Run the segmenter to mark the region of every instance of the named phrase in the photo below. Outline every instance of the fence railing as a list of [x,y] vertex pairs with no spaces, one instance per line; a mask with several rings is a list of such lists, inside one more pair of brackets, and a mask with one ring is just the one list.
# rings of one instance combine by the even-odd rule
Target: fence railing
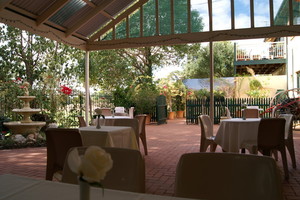
[[263,43],[247,44],[236,44],[235,51],[236,57],[236,61],[258,60],[267,59],[271,59],[286,58],[285,43],[286,42],[261,42]]
[[[264,110],[264,111],[268,109],[270,105],[271,98],[223,98],[221,99],[215,99],[214,102],[214,124],[218,124],[220,121],[221,116],[226,116],[225,106],[226,107],[228,107],[232,117],[238,118],[242,117],[241,114],[242,106],[245,102],[248,106],[260,106],[258,107]],[[209,115],[210,113],[210,100],[206,98],[202,98],[204,99],[188,99],[186,102],[186,123],[189,124],[198,124],[198,116],[202,114],[206,114]],[[267,118],[271,117],[271,113],[269,112],[262,112],[261,115],[262,118]]]

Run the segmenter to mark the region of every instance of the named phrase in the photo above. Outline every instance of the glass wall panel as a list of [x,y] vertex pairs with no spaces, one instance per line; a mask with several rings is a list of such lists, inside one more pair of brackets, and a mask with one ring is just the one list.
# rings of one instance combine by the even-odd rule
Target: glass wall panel
[[293,13],[294,21],[293,21],[295,25],[299,25],[300,23],[300,1],[293,1]]
[[236,0],[234,1],[235,9],[235,27],[236,29],[243,28],[250,28],[251,21],[250,16],[250,0]]
[[155,6],[155,0],[149,0],[143,7],[143,32],[144,36],[154,36],[156,32],[156,23]]
[[160,34],[163,35],[167,35],[171,34],[171,15],[170,0],[159,0],[159,20]]
[[128,36],[132,38],[135,37],[139,37],[140,35],[140,10],[137,10],[136,12],[131,15],[130,14],[129,21],[129,32],[130,36]]
[[207,0],[191,0],[191,26],[192,32],[196,32],[209,31],[209,22],[208,9],[208,5]]
[[126,22],[127,21],[123,20],[118,24],[116,26],[115,32],[116,36],[116,39],[122,39],[126,38]]
[[175,0],[174,3],[174,26],[175,33],[179,34],[182,33],[187,33],[188,23],[188,15],[187,0]]
[[254,23],[255,27],[266,27],[270,26],[270,11],[269,0],[254,0]]
[[112,34],[112,29],[110,29],[110,30],[106,32],[107,33],[103,35],[100,39],[100,40],[104,40],[104,41],[108,40],[112,40],[113,39]]
[[226,30],[231,29],[231,1],[229,0],[219,0],[217,1],[212,1],[212,5],[213,21],[213,30]]
[[274,23],[276,25],[287,25],[287,24],[289,20],[289,9],[288,0],[274,0],[274,18],[275,16]]

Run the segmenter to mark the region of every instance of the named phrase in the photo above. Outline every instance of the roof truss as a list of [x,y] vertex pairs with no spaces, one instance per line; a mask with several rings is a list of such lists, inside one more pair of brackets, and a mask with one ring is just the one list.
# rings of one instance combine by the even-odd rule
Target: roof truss
[[[262,27],[255,27],[255,11],[254,0],[249,0],[250,22],[250,26],[246,28],[237,28],[235,18],[236,0],[228,0],[230,3],[231,24],[229,29],[225,30],[214,30],[213,23],[214,17],[213,0],[207,0],[205,6],[207,6],[209,26],[208,31],[193,32],[191,23],[192,19],[192,11],[191,0],[170,0],[169,5],[170,18],[169,22],[170,30],[168,34],[161,34],[160,14],[159,7],[161,0],[124,0],[120,1],[114,0],[29,0],[0,0],[0,22],[29,31],[38,35],[44,36],[84,50],[94,50],[139,47],[157,45],[170,45],[201,42],[219,41],[243,39],[294,36],[300,35],[299,25],[295,23],[295,19],[300,17],[299,12],[300,3],[295,0],[282,0],[281,10],[277,13],[274,13],[274,4],[273,0],[269,0],[268,8],[269,12],[269,25]],[[175,20],[176,14],[174,10],[178,2],[176,1],[185,1],[187,7],[186,12],[187,20],[186,31],[182,33],[177,33],[175,29],[176,24]],[[155,18],[153,26],[155,30],[153,35],[144,35],[144,29],[147,25],[144,17],[148,14],[144,9],[147,2],[152,3],[154,7],[152,15]],[[132,16],[139,13],[139,31],[138,35],[131,36],[130,20]],[[116,37],[116,32],[119,26],[124,26],[123,34],[125,36],[121,38]],[[280,20],[285,19],[284,24],[276,24],[280,19],[280,15],[285,15]]]

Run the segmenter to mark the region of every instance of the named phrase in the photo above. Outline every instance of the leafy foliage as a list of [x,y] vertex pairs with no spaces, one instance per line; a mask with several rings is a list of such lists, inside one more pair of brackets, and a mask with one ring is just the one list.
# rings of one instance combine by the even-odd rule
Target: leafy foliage
[[149,80],[146,79],[150,77],[144,77],[140,79],[145,81],[141,82],[137,82],[131,86],[130,95],[129,93],[130,99],[134,104],[135,109],[136,109],[138,114],[148,114],[152,112],[153,108],[156,104],[156,99],[158,95],[159,97],[159,93],[154,83],[149,83]]
[[159,80],[159,86],[160,94],[165,96],[167,101],[168,107],[169,112],[180,110],[184,110],[184,101],[186,92],[186,88],[182,81],[182,77],[180,72],[179,71],[175,71],[171,73],[170,73],[168,77],[167,78],[163,78]]
[[117,87],[115,91],[113,93],[113,99],[112,101],[115,107],[119,106],[127,108],[134,106],[134,104],[130,98],[129,94],[131,89],[130,87],[124,88]]
[[6,81],[18,77],[25,79],[32,85],[36,81],[41,81],[41,75],[46,72],[51,72],[60,75],[66,79],[71,77],[70,70],[76,66],[76,59],[82,55],[82,51],[76,49],[57,42],[52,41],[50,40],[13,27],[4,25],[1,25],[0,34],[0,42],[1,46],[0,51],[0,80],[4,80]]
[[[132,85],[133,80],[136,81],[138,77],[145,76],[151,77],[149,83],[153,82],[152,78],[154,70],[160,68],[165,65],[177,64],[179,60],[185,57],[186,53],[192,51],[195,45],[178,45],[174,46],[155,46],[131,49],[107,50],[92,52],[90,55],[91,85],[98,85],[105,90],[112,91],[117,88],[126,88]],[[155,23],[156,19],[155,6],[155,0],[149,0],[143,7],[143,36],[152,36],[156,34],[156,28]],[[177,0],[175,8],[175,25],[174,29],[175,33],[186,33],[188,25],[187,11],[188,7],[186,0]],[[171,33],[171,23],[170,0],[160,0],[158,7],[160,12],[159,16],[160,24],[159,31],[161,35],[167,35]],[[140,12],[138,11],[129,17],[130,37],[136,37],[140,36]],[[191,17],[192,31],[201,31],[204,25],[198,11],[193,10],[191,13]],[[125,31],[126,24],[123,20],[116,28],[116,38],[121,39],[126,38]],[[102,40],[112,38],[112,33],[108,33]],[[84,62],[83,59],[80,63],[80,71],[84,70]],[[84,75],[81,75],[81,79],[83,79]]]
[[17,142],[11,139],[12,138],[6,138],[8,139],[0,140],[0,150],[3,149],[14,149],[18,148],[35,147],[45,147],[46,145],[46,139],[42,138],[35,139],[37,140],[35,141],[31,141],[27,140],[26,142],[20,143],[22,142]]
[[[209,46],[201,47],[200,45],[198,50],[192,51],[188,56],[188,62],[184,70],[186,78],[208,78],[210,74],[210,63]],[[214,44],[214,75],[217,77],[229,77],[234,75],[233,66],[233,58],[234,54],[233,49],[233,45],[229,42],[219,42]]]

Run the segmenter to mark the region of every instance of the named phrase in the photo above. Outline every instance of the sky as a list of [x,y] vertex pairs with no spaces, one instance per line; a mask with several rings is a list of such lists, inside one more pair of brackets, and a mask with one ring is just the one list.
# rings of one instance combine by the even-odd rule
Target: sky
[[[231,28],[231,0],[213,0],[213,30],[225,30]],[[246,28],[250,27],[250,0],[234,0],[235,4],[235,23],[236,28]],[[269,26],[269,0],[254,0],[254,15],[255,27],[260,27]],[[204,32],[209,30],[208,26],[209,22],[208,13],[208,7],[207,0],[191,0],[192,11],[193,9],[199,11],[200,15],[203,19],[204,25]],[[154,71],[154,75],[156,79],[166,77],[170,72],[178,70],[182,70],[182,66],[164,66],[162,69]],[[274,0],[274,14],[276,15],[277,11],[283,0]],[[234,41],[240,43],[249,43],[252,41],[246,40],[242,41]],[[262,42],[264,39],[255,39],[254,42]]]

